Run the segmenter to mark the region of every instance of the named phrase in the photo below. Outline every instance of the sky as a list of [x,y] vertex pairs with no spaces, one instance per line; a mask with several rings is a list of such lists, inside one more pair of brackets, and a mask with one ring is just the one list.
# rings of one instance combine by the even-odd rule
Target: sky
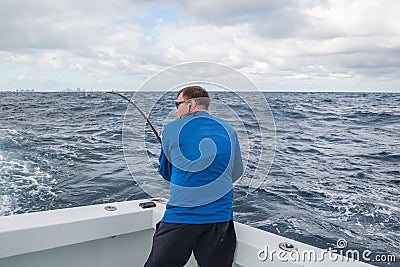
[[261,91],[373,91],[400,92],[400,0],[254,0],[250,1],[226,0],[203,0],[191,1],[169,0],[148,0],[144,1],[128,0],[0,0],[0,90],[33,89],[37,91],[59,91],[77,88],[99,90],[135,90],[156,73],[174,65],[196,61],[215,62],[229,66],[241,72],[254,82]]

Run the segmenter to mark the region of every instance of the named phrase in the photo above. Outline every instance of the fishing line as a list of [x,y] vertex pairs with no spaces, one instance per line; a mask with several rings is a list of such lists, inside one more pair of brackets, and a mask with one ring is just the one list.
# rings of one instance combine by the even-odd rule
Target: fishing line
[[159,134],[154,126],[151,122],[148,117],[138,105],[132,100],[126,96],[120,93],[113,91],[110,91],[105,93],[108,93],[118,95],[126,100],[136,108],[143,117],[143,119],[144,117],[151,128],[154,134],[155,134],[158,141],[161,145],[161,138]]
[[[150,126],[156,137],[159,143],[161,143],[161,138],[159,134],[154,126],[151,122],[148,117],[136,103],[132,100],[126,96],[118,92],[112,91],[107,92],[103,92],[100,97],[95,107],[92,111],[90,116],[82,127],[85,128],[89,125],[89,123],[96,115],[99,106],[102,101],[103,97],[108,93],[117,95],[123,98],[133,105],[146,120]],[[49,210],[53,208],[54,202],[57,196],[57,193],[62,183],[65,179],[68,173],[68,171],[74,160],[77,156],[77,152],[79,149],[84,136],[85,135],[81,134],[78,139],[77,144],[73,152],[73,154],[69,159],[64,171],[63,175],[55,190],[51,192],[53,196],[48,208]]]
[[[65,179],[68,173],[68,171],[74,160],[77,156],[77,152],[79,149],[84,136],[83,134],[79,136],[75,149],[73,150],[73,154],[69,159],[61,179],[54,191],[51,191],[51,192],[53,196],[51,200],[48,208],[49,210],[53,208],[54,202],[57,197],[57,193],[62,183]],[[86,121],[82,128],[86,128],[89,124],[89,123],[95,116],[97,112],[98,107],[102,101],[102,100],[106,93],[104,92],[103,92],[100,97],[95,107],[92,111],[89,117]]]

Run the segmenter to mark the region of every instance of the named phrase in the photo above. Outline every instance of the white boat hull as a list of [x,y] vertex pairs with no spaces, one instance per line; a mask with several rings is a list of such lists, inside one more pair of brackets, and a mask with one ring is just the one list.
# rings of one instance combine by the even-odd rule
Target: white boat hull
[[[155,225],[161,218],[165,209],[164,200],[156,201],[156,208],[142,209],[138,204],[147,200],[137,200],[132,201],[65,209],[10,216],[0,218],[0,267],[7,267],[71,267],[126,267],[143,266],[150,252]],[[323,250],[245,225],[235,222],[238,242],[233,267],[247,266],[251,267],[264,266],[294,266],[349,266],[353,267],[372,266],[365,263],[356,261],[337,255],[336,260],[330,260],[328,255],[324,261],[311,260],[305,261],[294,260],[293,257],[285,257],[287,261],[278,258],[278,254],[273,258],[264,259],[266,249],[280,251],[279,244],[286,241],[297,247],[299,253],[308,250],[315,251],[315,255],[321,255]],[[185,266],[196,267],[197,265],[193,256]],[[106,211],[105,206],[112,206],[118,208],[114,211]]]

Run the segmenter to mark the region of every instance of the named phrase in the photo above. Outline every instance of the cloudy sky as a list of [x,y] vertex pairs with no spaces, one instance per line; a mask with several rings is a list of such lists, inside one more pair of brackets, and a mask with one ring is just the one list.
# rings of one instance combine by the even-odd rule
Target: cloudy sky
[[400,0],[254,0],[250,1],[226,0],[204,0],[190,1],[168,0],[163,1],[109,0],[0,0],[0,90],[10,90],[32,88],[38,91],[50,91],[79,88],[134,90],[154,74],[168,67],[182,63],[196,61],[209,61],[225,64],[238,70],[247,76],[262,90],[281,91],[385,91],[400,92]]

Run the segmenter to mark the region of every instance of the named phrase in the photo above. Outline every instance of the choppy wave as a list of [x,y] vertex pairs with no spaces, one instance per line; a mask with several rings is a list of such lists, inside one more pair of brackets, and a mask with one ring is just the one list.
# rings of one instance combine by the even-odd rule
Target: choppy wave
[[[242,184],[236,187],[234,207],[236,220],[272,232],[324,248],[332,246],[338,238],[345,238],[352,249],[368,249],[377,253],[388,253],[400,255],[400,171],[400,94],[328,93],[265,93],[275,118],[277,141],[275,160],[265,181],[259,189],[251,193]],[[142,168],[128,170],[124,158],[121,139],[123,122],[127,104],[121,98],[97,93],[88,94],[68,93],[32,93],[28,94],[0,93],[0,216],[60,208],[134,199],[148,197],[133,178],[141,176],[149,180],[157,179],[149,170]],[[149,137],[150,143],[136,143],[138,166],[150,158],[155,168],[159,151],[158,142]],[[231,108],[237,110],[243,120],[252,143],[258,144],[257,122],[245,119],[251,112],[232,100]],[[150,115],[157,127],[162,128],[167,110],[157,106]],[[157,93],[144,94],[146,104],[156,102],[159,97]],[[257,160],[250,155],[249,168],[256,168]],[[132,127],[132,137],[141,135],[143,130]],[[213,93],[213,98],[231,97],[226,93]],[[165,104],[173,104],[174,96],[165,97]],[[145,134],[152,137],[151,131],[147,128]],[[54,200],[54,208],[49,205]]]

